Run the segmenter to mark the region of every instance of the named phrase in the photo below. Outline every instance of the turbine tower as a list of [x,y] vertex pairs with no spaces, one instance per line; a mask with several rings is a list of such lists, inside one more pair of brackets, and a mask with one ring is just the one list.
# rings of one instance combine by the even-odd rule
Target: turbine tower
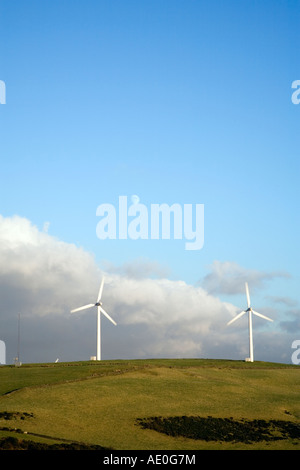
[[253,349],[253,343],[252,322],[252,313],[255,315],[272,322],[273,320],[268,317],[261,314],[255,311],[251,308],[249,290],[247,282],[245,284],[246,289],[247,303],[248,308],[239,314],[227,323],[228,326],[246,313],[248,313],[249,333],[249,358],[245,359],[250,362],[254,362]]
[[102,307],[102,303],[101,300],[103,289],[104,282],[104,278],[103,276],[100,286],[98,295],[97,300],[95,304],[88,304],[78,308],[71,310],[71,314],[72,313],[83,310],[93,307],[97,306],[97,353],[96,358],[97,360],[101,360],[101,313],[105,315],[114,325],[118,325],[117,324],[108,314]]

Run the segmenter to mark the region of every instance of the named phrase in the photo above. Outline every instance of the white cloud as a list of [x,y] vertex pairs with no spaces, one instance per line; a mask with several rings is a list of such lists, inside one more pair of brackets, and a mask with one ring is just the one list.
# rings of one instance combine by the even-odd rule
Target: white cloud
[[215,260],[210,267],[211,272],[205,276],[202,282],[203,287],[212,293],[235,294],[245,292],[245,282],[248,282],[250,288],[254,288],[261,287],[265,281],[278,277],[289,277],[289,274],[285,272],[279,271],[269,273],[251,269],[246,269],[234,262],[230,261],[223,262]]
[[0,277],[2,294],[6,299],[10,299],[12,305],[22,301],[22,309],[26,315],[34,314],[35,315],[56,314],[65,312],[69,306],[81,300],[83,294],[92,290],[96,285],[99,272],[92,255],[74,245],[62,242],[33,226],[27,219],[16,216],[9,218],[0,217]]
[[103,264],[106,272],[112,274],[121,274],[124,276],[135,279],[148,278],[161,278],[166,277],[169,273],[169,269],[156,261],[140,257],[130,262],[127,262],[120,266],[116,266],[112,263],[106,260]]
[[[1,298],[0,329],[8,349],[7,363],[14,357],[16,317],[19,312],[22,318],[22,349],[24,362],[54,361],[58,357],[62,360],[86,360],[95,353],[96,327],[96,316],[93,309],[72,315],[69,310],[96,300],[102,273],[91,254],[73,244],[63,242],[34,226],[29,220],[17,216],[6,218],[0,216],[0,294]],[[138,260],[120,267],[110,267],[105,274],[106,281],[103,296],[104,309],[119,323],[116,328],[103,317],[102,340],[105,358],[182,357],[229,357],[239,355],[247,346],[247,326],[242,323],[229,330],[226,326],[227,321],[239,311],[235,306],[221,301],[202,287],[191,286],[182,281],[173,281],[161,276],[163,272],[159,264],[145,260]],[[228,275],[228,267],[216,262],[212,273],[218,276],[207,278],[211,282],[217,279],[221,282],[221,273]],[[231,264],[235,273],[241,270]]]
[[108,278],[107,293],[109,302],[113,309],[118,312],[122,322],[126,324],[139,323],[160,327],[165,326],[170,326],[174,324],[180,324],[182,330],[186,331],[191,330],[206,333],[212,325],[214,325],[219,321],[224,321],[236,312],[236,308],[229,304],[223,303],[218,299],[208,294],[205,290],[200,287],[195,287],[187,284],[183,281],[173,281],[166,279],[142,279],[138,280],[116,275],[112,277]]
[[297,334],[300,339],[300,309],[294,308],[296,309],[292,309],[287,312],[286,313],[286,317],[287,317],[285,321],[281,321],[280,325],[282,329],[288,332],[295,333]]

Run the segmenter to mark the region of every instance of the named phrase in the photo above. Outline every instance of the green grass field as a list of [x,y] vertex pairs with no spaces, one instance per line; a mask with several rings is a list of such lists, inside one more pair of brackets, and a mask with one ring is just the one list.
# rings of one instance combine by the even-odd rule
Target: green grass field
[[[90,446],[100,446],[105,449],[126,450],[266,449],[271,450],[287,449],[300,450],[300,367],[296,366],[273,363],[196,359],[110,361],[46,364],[25,364],[20,367],[0,366],[0,441],[17,443],[32,441],[45,444],[68,444],[75,442]],[[273,426],[272,438],[268,439],[257,432],[255,438],[245,426],[245,421],[264,425],[271,422],[284,424],[289,431],[283,435],[278,428]],[[185,427],[202,426],[207,417],[218,429],[218,433],[208,434],[205,439],[196,433],[194,437],[188,436],[183,428],[177,428],[184,415]],[[160,423],[168,423],[168,430],[144,426],[148,421],[157,422],[159,417]],[[241,438],[229,428],[236,422],[248,439]],[[227,423],[228,430],[221,431],[221,423]],[[176,433],[172,427],[175,419],[177,423]]]

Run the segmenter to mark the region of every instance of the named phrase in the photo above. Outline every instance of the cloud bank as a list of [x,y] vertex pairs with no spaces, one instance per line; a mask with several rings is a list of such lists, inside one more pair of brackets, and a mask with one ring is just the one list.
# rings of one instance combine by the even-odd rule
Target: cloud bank
[[266,281],[279,277],[289,277],[289,274],[285,272],[279,271],[269,273],[251,269],[246,269],[233,262],[226,262],[214,261],[210,267],[211,272],[206,275],[203,280],[203,285],[207,291],[214,294],[218,293],[229,294],[245,293],[245,282],[247,282],[252,289],[261,288]]
[[[98,267],[92,254],[73,244],[65,243],[49,234],[49,222],[40,230],[28,220],[17,216],[6,218],[0,216],[0,339],[5,341],[7,349],[7,363],[12,363],[16,353],[17,315],[21,315],[21,359],[25,362],[49,362],[57,360],[86,360],[96,352],[96,312],[92,309],[71,315],[70,310],[85,304],[95,302],[101,278],[105,274],[105,285],[103,295],[103,306],[118,324],[116,328],[103,317],[102,324],[102,357],[117,359],[155,357],[202,357],[242,359],[248,355],[247,324],[242,321],[229,329],[225,325],[240,309],[231,303],[223,302],[213,294],[216,290],[231,291],[238,290],[242,277],[252,275],[236,265],[214,263],[212,271],[204,280],[202,286],[193,286],[181,281],[173,281],[166,278],[166,269],[155,262],[147,260],[136,260],[118,268],[107,263],[105,271]],[[284,353],[288,362],[290,345],[281,333],[263,324],[264,332],[258,322],[255,333],[255,339],[259,344],[256,350],[260,360],[272,360],[284,362]],[[251,273],[258,283],[269,277],[266,273]],[[289,329],[289,322],[282,325],[286,333]],[[227,275],[231,283],[223,280]],[[228,276],[230,269],[233,276]],[[282,350],[277,346],[280,342]]]

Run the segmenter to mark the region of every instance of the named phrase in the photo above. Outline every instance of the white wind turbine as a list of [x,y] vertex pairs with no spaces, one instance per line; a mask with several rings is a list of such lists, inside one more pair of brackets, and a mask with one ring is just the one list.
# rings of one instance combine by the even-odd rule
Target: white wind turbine
[[252,323],[252,313],[255,315],[272,322],[273,320],[253,310],[250,305],[250,299],[249,290],[247,282],[245,284],[246,289],[247,301],[248,308],[239,314],[227,323],[227,325],[229,325],[248,312],[249,330],[249,356],[246,360],[253,362],[253,344]]
[[88,304],[84,306],[71,310],[71,314],[78,311],[83,310],[96,306],[97,308],[97,353],[96,358],[97,360],[101,360],[101,313],[103,313],[114,325],[118,325],[117,324],[108,314],[102,307],[102,302],[100,301],[102,296],[104,282],[104,278],[103,277],[100,286],[97,300],[95,304]]

